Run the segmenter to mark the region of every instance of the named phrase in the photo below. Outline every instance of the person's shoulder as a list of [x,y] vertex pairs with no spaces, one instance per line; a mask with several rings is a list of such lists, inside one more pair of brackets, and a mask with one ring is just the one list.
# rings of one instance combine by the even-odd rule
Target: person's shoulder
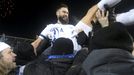
[[49,24],[46,26],[54,26],[56,24]]
[[[59,26],[60,25],[61,26],[63,24],[55,23],[50,23],[52,24],[48,24],[48,26]],[[75,25],[69,24],[65,24],[68,25],[73,26]]]
[[70,24],[68,24],[65,26],[74,27],[74,25]]
[[57,26],[56,22],[55,24],[49,24],[45,27],[51,27],[49,28]]
[[68,24],[66,25],[75,26],[72,24]]

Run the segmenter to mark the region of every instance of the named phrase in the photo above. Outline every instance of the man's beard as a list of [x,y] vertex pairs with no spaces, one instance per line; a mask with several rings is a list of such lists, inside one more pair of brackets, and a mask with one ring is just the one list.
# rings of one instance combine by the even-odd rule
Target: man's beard
[[16,62],[11,62],[13,63],[6,63],[6,65],[7,65],[9,70],[11,70],[15,68],[16,68]]
[[64,24],[68,24],[69,22],[69,18],[65,16],[59,16],[59,18],[58,18],[61,23]]
[[14,62],[7,62],[2,59],[0,61],[1,61],[0,64],[0,66],[4,66],[1,68],[4,68],[0,70],[2,71],[3,69],[5,74],[6,72],[6,74],[10,72],[12,70],[16,68],[16,63]]

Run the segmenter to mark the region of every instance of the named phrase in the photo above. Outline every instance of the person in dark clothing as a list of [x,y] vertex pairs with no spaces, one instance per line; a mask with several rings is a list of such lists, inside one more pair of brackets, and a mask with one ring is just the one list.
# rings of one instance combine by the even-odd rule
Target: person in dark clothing
[[19,66],[15,69],[11,71],[8,75],[65,75],[65,74],[68,69],[72,64],[73,58],[74,60],[73,47],[73,43],[70,39],[64,38],[60,38],[56,40],[55,41],[52,47],[51,54],[51,55],[44,56],[44,55],[39,56],[39,57],[25,65],[21,66]]
[[68,69],[72,64],[73,58],[74,60],[73,48],[73,44],[71,40],[66,38],[61,38],[57,39],[54,43],[52,47],[51,54],[52,55],[45,56],[41,56],[35,60],[26,65],[25,64],[25,69],[23,71],[23,75],[65,75],[65,74]]
[[73,64],[72,65],[66,73],[65,75],[86,75],[85,71],[82,69],[82,64],[88,55],[89,52],[87,48],[83,48],[79,51],[78,52],[75,56],[73,62]]
[[133,49],[133,40],[130,34],[128,33],[123,24],[116,22],[107,27],[105,27],[94,32],[94,36],[91,38],[91,42],[90,47],[91,52],[88,56],[84,62],[82,67],[86,72],[87,75],[134,75],[134,58],[131,53]]
[[15,51],[13,52],[17,55],[16,58],[16,64],[18,65],[22,65],[20,66],[24,65],[33,60],[36,59],[37,56],[34,54],[34,48],[33,47],[30,43],[22,42],[20,43],[19,43],[15,46],[13,51]]

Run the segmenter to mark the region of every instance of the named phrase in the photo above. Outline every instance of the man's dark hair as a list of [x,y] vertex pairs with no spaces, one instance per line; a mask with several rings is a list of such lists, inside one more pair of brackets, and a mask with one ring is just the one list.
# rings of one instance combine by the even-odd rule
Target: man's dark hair
[[68,5],[61,3],[63,4],[58,5],[56,9],[56,11],[63,7],[68,8]]

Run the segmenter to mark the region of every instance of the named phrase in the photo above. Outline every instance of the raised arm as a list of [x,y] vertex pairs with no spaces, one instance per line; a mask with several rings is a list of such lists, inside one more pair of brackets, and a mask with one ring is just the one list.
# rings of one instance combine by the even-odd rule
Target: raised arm
[[122,1],[120,0],[101,0],[100,2],[89,9],[87,13],[81,20],[82,22],[91,27],[92,27],[91,22],[93,19],[95,15],[95,14],[99,8],[101,11],[105,11],[105,5],[109,7],[109,8],[114,6],[120,2]]
[[121,0],[101,0],[99,3],[93,6],[89,9],[84,17],[77,23],[76,28],[76,32],[80,33],[79,32],[79,30],[83,30],[88,37],[88,33],[92,30],[92,24],[91,23],[94,18],[95,15],[98,9],[103,10],[101,11],[105,11],[105,6],[104,8],[105,4],[107,7],[112,7],[119,3]]
[[91,22],[92,21],[94,17],[96,12],[97,12],[98,8],[98,7],[99,6],[95,5],[89,9],[87,13],[81,20],[81,22],[82,22],[87,25],[91,27],[92,27]]

